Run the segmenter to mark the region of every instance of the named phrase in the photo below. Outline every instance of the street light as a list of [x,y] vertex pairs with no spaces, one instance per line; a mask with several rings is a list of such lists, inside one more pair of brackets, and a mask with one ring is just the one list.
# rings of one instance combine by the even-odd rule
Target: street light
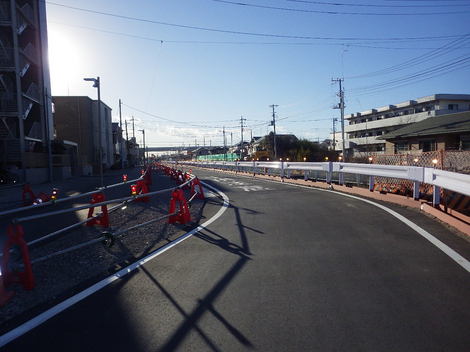
[[98,131],[99,137],[98,135],[99,153],[99,161],[100,181],[101,186],[102,188],[104,184],[103,181],[103,174],[102,153],[102,138],[101,133],[102,135],[101,116],[101,108],[100,87],[100,78],[99,76],[96,78],[84,78],[85,81],[88,81],[93,82],[93,88],[97,88],[98,102]]

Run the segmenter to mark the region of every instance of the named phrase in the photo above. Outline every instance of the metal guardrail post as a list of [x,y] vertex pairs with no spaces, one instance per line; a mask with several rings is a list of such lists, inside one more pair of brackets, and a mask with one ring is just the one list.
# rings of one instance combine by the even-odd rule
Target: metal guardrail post
[[333,164],[332,162],[328,162],[328,170],[326,172],[326,181],[329,185],[331,183],[332,179],[333,168]]
[[304,180],[307,181],[308,179],[308,170],[304,170],[303,174],[304,172]]
[[413,196],[414,200],[419,200],[420,196],[420,182],[416,181],[414,181],[413,184]]
[[375,181],[375,177],[371,175],[370,177],[369,175],[369,191],[372,191],[370,192],[374,191]]
[[253,176],[257,175],[256,174],[256,163],[253,159]]
[[344,185],[344,174],[345,173],[341,172],[339,174],[339,183],[340,185]]
[[433,205],[434,207],[438,207],[440,203],[440,195],[441,187],[434,185],[433,188],[433,201],[432,199]]
[[285,162],[281,161],[281,173],[280,175],[283,180],[284,177],[284,163]]

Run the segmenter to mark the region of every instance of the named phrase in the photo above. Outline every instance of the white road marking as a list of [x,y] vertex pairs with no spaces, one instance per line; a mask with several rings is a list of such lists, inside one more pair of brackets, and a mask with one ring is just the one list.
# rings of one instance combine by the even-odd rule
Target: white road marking
[[203,182],[204,186],[212,190],[222,196],[223,200],[223,205],[213,217],[189,232],[179,237],[175,240],[151,253],[142,259],[124,268],[119,271],[60,303],[14,329],[0,336],[0,348],[45,322],[70,307],[119,279],[158,256],[202,230],[219,218],[228,208],[230,204],[229,198],[222,192],[216,188]]
[[225,185],[231,187],[240,189],[246,192],[268,191],[272,191],[273,189],[257,185],[248,184],[244,182],[238,181],[232,178],[225,178],[214,176],[212,176],[207,178],[211,180]]

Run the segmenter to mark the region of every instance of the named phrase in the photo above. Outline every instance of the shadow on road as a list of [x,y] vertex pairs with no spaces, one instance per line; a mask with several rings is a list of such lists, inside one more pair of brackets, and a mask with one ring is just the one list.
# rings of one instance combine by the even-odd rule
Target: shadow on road
[[[181,306],[175,299],[150,272],[144,268],[141,269],[149,278],[161,291],[183,316],[184,320],[159,350],[162,351],[174,351],[178,349],[188,335],[192,330],[196,331],[206,344],[208,348],[213,351],[220,351],[213,341],[202,329],[197,323],[205,313],[209,313],[218,320],[235,339],[246,348],[255,348],[250,340],[238,329],[229,322],[214,306],[216,300],[230,284],[235,277],[251,259],[250,257],[251,253],[245,229],[247,227],[243,225],[239,209],[234,206],[229,206],[233,212],[239,234],[241,245],[235,244],[223,236],[213,231],[206,228],[194,236],[215,246],[229,253],[239,256],[239,258],[215,284],[209,292],[201,299],[190,313],[185,312]],[[258,233],[262,232],[249,228]]]

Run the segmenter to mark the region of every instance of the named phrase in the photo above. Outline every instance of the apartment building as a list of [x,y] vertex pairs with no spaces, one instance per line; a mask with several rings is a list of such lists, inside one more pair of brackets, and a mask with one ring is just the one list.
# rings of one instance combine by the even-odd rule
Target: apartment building
[[48,142],[53,138],[52,115],[50,96],[50,81],[47,57],[47,40],[46,7],[44,1],[34,0],[0,0],[0,169],[7,169],[17,174],[20,180],[25,181],[33,180],[37,182],[48,178],[48,170],[52,173],[52,165],[47,156]]
[[359,156],[370,153],[385,153],[386,149],[386,145],[385,141],[379,137],[410,124],[425,120],[431,117],[466,111],[470,111],[470,94],[436,94],[417,99],[365,111],[352,114],[345,118],[350,123],[345,127],[346,139],[346,146],[350,154],[355,156]]

